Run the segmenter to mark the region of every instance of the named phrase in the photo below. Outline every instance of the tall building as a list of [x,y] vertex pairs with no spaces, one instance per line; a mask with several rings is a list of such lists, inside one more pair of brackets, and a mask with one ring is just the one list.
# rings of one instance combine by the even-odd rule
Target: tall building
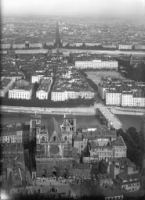
[[56,25],[56,29],[55,42],[55,46],[57,49],[61,47],[61,42],[59,30],[59,23],[57,21]]

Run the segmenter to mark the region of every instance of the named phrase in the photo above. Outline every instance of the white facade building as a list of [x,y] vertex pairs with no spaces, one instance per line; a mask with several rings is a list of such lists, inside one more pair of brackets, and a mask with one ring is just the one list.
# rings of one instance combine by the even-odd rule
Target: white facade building
[[134,97],[132,93],[128,92],[129,93],[125,93],[109,92],[108,91],[104,94],[106,95],[105,100],[106,105],[113,105],[127,107],[145,107],[145,97]]
[[43,48],[43,47],[42,43],[29,43],[29,48]]
[[11,89],[10,91],[9,89],[8,97],[11,99],[23,99],[30,100],[32,95],[32,89],[28,90],[22,89]]
[[106,99],[105,97],[106,105],[113,105],[120,106],[121,102],[121,96],[122,94],[121,93],[113,92],[108,92],[107,90],[106,95]]
[[23,131],[22,130],[16,131],[15,132],[8,135],[6,132],[5,135],[0,136],[0,143],[3,143],[1,144],[6,143],[22,143],[23,137]]
[[12,48],[15,49],[25,49],[25,43],[23,44],[12,44]]
[[118,46],[119,50],[132,50],[133,46],[131,45],[123,44],[119,44],[119,48]]
[[113,69],[118,70],[118,62],[116,61],[105,61],[97,60],[93,60],[91,61],[75,61],[75,67],[79,69],[89,69],[87,68],[96,69]]
[[133,106],[136,107],[145,107],[145,97],[133,97]]
[[32,95],[32,85],[28,82],[24,80],[17,80],[13,86],[9,91],[8,94],[8,98],[11,99],[23,99],[30,100]]
[[51,100],[54,101],[65,101],[71,99],[79,99],[77,98],[92,99],[95,95],[95,93],[94,92],[86,91],[74,92],[76,91],[52,91],[51,94]]
[[31,78],[31,83],[33,83],[33,84],[37,82],[38,84],[40,81],[40,79],[45,75],[32,75]]
[[121,106],[131,106],[132,108],[133,104],[133,94],[131,93],[123,93],[122,96],[121,102]]

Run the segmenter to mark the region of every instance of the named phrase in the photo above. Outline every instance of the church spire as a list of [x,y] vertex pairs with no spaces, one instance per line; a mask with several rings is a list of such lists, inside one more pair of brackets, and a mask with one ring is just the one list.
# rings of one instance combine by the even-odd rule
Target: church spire
[[61,47],[61,43],[59,29],[59,24],[60,23],[56,22],[56,30],[55,43],[56,48],[59,49]]

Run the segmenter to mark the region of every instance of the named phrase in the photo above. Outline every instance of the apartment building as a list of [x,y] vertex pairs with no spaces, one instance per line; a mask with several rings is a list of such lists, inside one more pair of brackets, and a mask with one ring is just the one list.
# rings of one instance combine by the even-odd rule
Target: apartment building
[[127,148],[123,139],[120,135],[119,137],[115,138],[117,139],[111,142],[110,140],[106,145],[99,145],[95,142],[91,143],[91,147],[90,154],[91,157],[96,157],[99,159],[97,160],[109,159],[118,158],[122,158],[126,157]]
[[40,84],[36,93],[36,98],[43,100],[45,99],[46,101],[48,98],[48,97],[51,87],[53,80],[52,82],[52,77],[44,77],[40,80]]
[[41,43],[29,43],[29,48],[31,48],[38,49],[43,48],[43,44]]
[[61,90],[63,91],[52,91],[51,94],[51,100],[54,101],[65,101],[71,99],[76,99],[80,98],[85,99],[90,99],[94,98],[95,95],[94,92],[86,91],[79,91],[81,92],[77,91],[79,92],[75,91],[65,91]]
[[28,82],[24,80],[17,80],[13,86],[9,91],[8,94],[8,98],[11,99],[21,99],[30,100],[32,96],[32,85]]
[[129,175],[128,174],[124,172],[125,173],[122,173],[118,175],[117,174],[116,180],[119,185],[121,188],[122,189],[128,192],[132,192],[139,191],[139,190],[141,187],[141,181],[140,176],[137,172],[137,174],[133,174]]
[[133,46],[134,45],[126,44],[119,44],[118,49],[121,50],[132,50]]
[[122,96],[121,92],[117,91],[110,90],[106,92],[105,101],[106,101],[106,105],[113,105],[120,106],[121,102],[121,94]]
[[121,82],[111,80],[111,81],[106,80],[104,81],[98,85],[98,90],[100,95],[103,100],[105,100],[105,104],[108,105],[120,106],[127,107],[145,107],[145,83],[125,80],[119,81]]

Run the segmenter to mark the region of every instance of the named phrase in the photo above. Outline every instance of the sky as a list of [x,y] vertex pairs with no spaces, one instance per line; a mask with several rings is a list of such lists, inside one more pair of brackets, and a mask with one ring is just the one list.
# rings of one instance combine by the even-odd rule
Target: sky
[[24,14],[28,15],[32,14],[37,15],[118,15],[116,16],[121,15],[121,16],[128,15],[143,15],[145,12],[145,0],[1,0],[1,9],[2,15],[20,15]]

